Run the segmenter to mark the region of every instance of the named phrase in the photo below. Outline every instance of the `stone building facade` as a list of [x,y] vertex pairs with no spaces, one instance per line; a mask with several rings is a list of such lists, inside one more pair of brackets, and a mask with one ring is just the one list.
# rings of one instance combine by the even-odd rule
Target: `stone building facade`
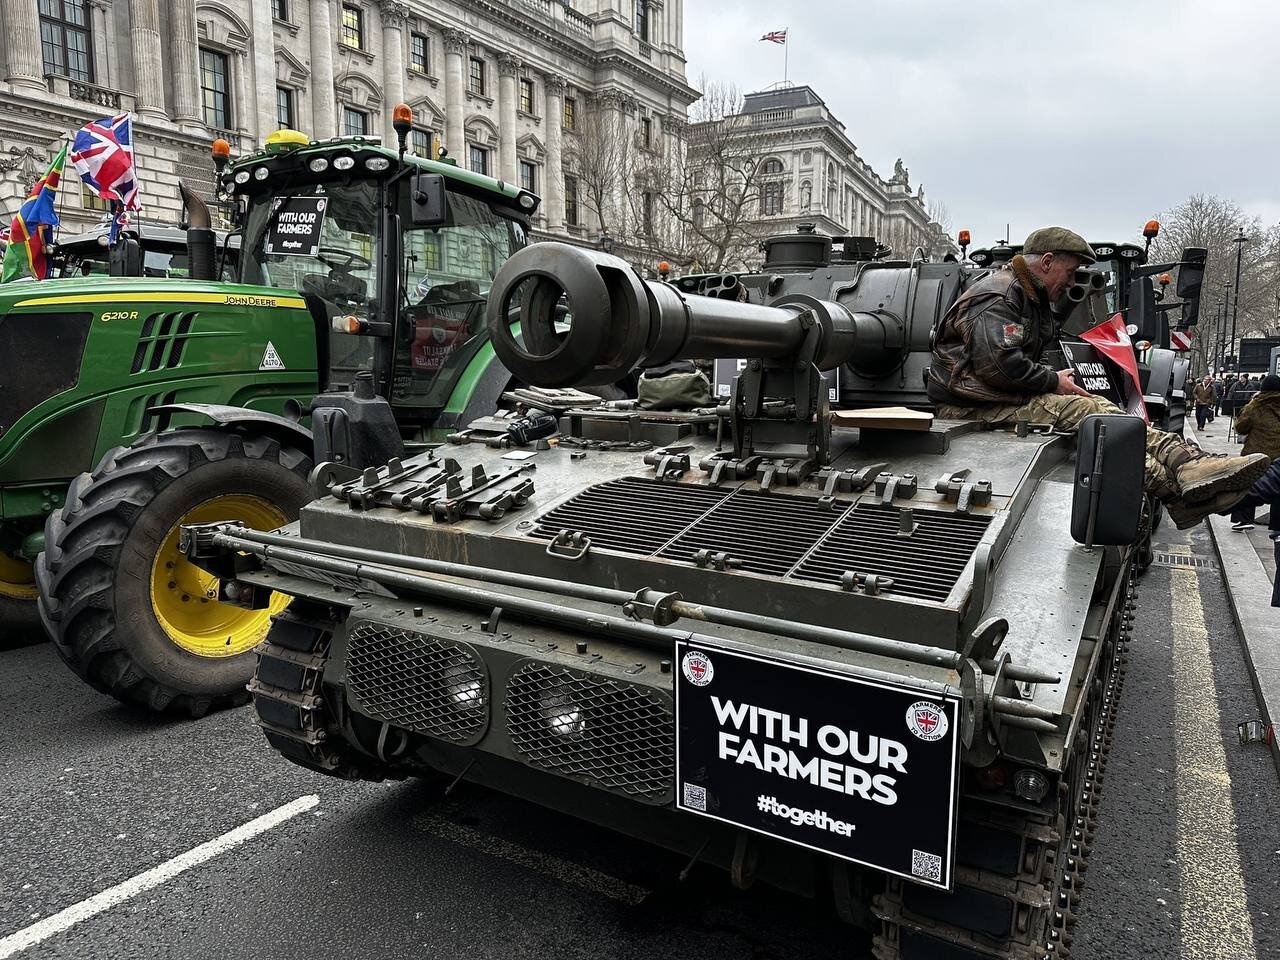
[[793,232],[801,223],[814,223],[818,231],[831,235],[873,236],[891,247],[895,257],[909,257],[918,246],[934,259],[957,250],[943,227],[930,219],[924,200],[923,185],[912,189],[908,170],[899,159],[892,177],[883,178],[860,156],[841,123],[812,88],[805,86],[784,86],[745,95],[740,114],[732,118],[739,136],[750,139],[764,158],[760,168],[758,232],[765,234]]
[[[541,234],[592,241],[577,194],[569,146],[584,112],[626,102],[630,115],[656,138],[670,139],[698,95],[685,81],[682,0],[142,0],[0,0],[0,212],[7,220],[66,135],[92,119],[129,110],[135,113],[135,144],[145,220],[172,223],[180,215],[179,179],[208,194],[213,187],[208,145],[218,135],[232,142],[234,156],[250,152],[281,125],[300,129],[314,138],[360,133],[395,142],[389,119],[394,104],[407,101],[416,115],[410,148],[423,154],[442,144],[460,164],[527,187],[544,197],[536,226]],[[65,231],[73,232],[102,218],[104,205],[82,191],[73,172],[68,172],[59,204]]]

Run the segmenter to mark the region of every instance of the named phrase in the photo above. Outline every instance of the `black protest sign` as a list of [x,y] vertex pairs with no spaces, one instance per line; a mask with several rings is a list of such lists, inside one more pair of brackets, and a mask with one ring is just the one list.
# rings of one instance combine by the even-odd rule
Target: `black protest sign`
[[1145,415],[1143,399],[1126,372],[1115,362],[1088,343],[1077,341],[1063,341],[1061,345],[1067,360],[1075,374],[1074,380],[1077,385],[1089,392],[1103,397],[1129,413],[1141,416]]
[[958,776],[959,700],[892,683],[687,641],[676,642],[677,807],[935,887],[950,889],[952,881]]
[[265,243],[265,252],[270,255],[315,256],[319,251],[323,221],[327,202],[324,196],[276,198]]

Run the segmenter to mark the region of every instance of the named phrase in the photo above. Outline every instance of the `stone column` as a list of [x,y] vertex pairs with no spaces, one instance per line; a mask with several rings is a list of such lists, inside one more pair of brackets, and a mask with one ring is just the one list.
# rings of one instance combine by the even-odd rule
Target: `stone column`
[[310,0],[309,30],[311,62],[312,136],[319,140],[334,136],[336,132],[336,110],[334,80],[333,51],[336,44],[330,9],[330,0]]
[[3,0],[4,27],[6,35],[7,66],[5,78],[15,92],[25,91],[47,97],[49,91],[43,78],[44,74],[38,14],[37,0]]
[[563,102],[567,81],[565,77],[555,74],[544,76],[545,104],[544,113],[546,158],[544,177],[542,210],[546,218],[546,228],[551,232],[563,231],[565,214],[562,133],[564,110]]
[[161,124],[167,120],[164,102],[162,39],[160,34],[158,0],[130,0],[130,30],[134,72],[134,88],[137,101],[137,108],[140,118]]
[[273,22],[270,3],[254,2],[250,4],[252,12],[252,40],[255,110],[246,105],[246,119],[252,114],[256,123],[245,125],[256,127],[259,145],[279,127],[276,108],[276,76]]
[[471,38],[464,32],[448,28],[442,34],[446,57],[446,113],[445,148],[461,167],[465,163],[464,104],[464,56],[471,43]]
[[182,130],[191,133],[202,133],[203,129],[199,82],[199,62],[195,0],[173,0],[170,7],[170,23],[174,98],[173,107],[173,118]]
[[111,61],[113,52],[110,39],[114,32],[114,26],[111,21],[111,0],[89,0],[88,11],[91,21],[91,26],[94,62],[94,82],[100,86],[113,88],[117,86]]
[[508,53],[503,53],[498,56],[499,84],[499,158],[498,177],[518,186],[519,180],[517,169],[516,142],[517,76],[522,63],[520,59]]
[[404,53],[405,48],[403,31],[409,15],[409,5],[401,0],[379,0],[382,28],[383,83],[384,97],[384,145],[394,149],[396,142],[396,134],[392,125],[392,112],[395,106],[404,100],[404,80],[405,76]]

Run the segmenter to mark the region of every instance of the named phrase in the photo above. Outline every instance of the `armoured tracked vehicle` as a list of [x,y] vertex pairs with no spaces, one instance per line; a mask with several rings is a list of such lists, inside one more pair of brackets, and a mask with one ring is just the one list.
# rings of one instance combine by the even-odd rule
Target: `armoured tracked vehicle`
[[[801,234],[772,239],[762,275],[645,282],[619,258],[556,243],[517,252],[496,275],[487,315],[497,355],[521,382],[551,388],[615,382],[625,371],[682,357],[741,361],[722,405],[679,413],[608,407],[564,411],[558,441],[524,449],[453,445],[364,473],[322,463],[311,477],[318,497],[294,524],[271,534],[228,523],[185,526],[182,546],[191,560],[216,577],[222,601],[260,609],[274,592],[296,598],[274,621],[250,688],[266,740],[292,762],[345,779],[380,779],[436,771],[514,794],[725,868],[740,887],[758,880],[805,894],[832,896],[842,917],[873,928],[878,958],[1064,956],[1089,846],[1129,627],[1143,457],[1141,422],[1125,416],[1091,418],[1074,439],[1029,424],[995,432],[921,413],[931,330],[960,292],[986,272],[969,264],[867,261],[863,242]],[[848,406],[881,407],[829,412],[829,388]],[[838,389],[824,383],[818,370],[840,372]],[[572,321],[556,323],[565,296]]]

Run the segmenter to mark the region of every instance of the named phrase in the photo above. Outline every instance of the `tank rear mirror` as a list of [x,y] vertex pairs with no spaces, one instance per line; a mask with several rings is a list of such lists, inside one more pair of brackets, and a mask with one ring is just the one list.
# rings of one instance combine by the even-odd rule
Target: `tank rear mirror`
[[1187,247],[1183,251],[1178,273],[1176,291],[1179,298],[1185,300],[1200,298],[1207,257],[1207,248]]
[[1087,547],[1128,545],[1137,542],[1144,498],[1145,423],[1137,417],[1123,414],[1093,414],[1082,421],[1077,434],[1077,450],[1071,518],[1071,537]]
[[444,178],[441,174],[427,173],[417,173],[412,178],[410,195],[411,199],[411,220],[414,227],[443,225],[446,221],[447,217],[446,191]]

